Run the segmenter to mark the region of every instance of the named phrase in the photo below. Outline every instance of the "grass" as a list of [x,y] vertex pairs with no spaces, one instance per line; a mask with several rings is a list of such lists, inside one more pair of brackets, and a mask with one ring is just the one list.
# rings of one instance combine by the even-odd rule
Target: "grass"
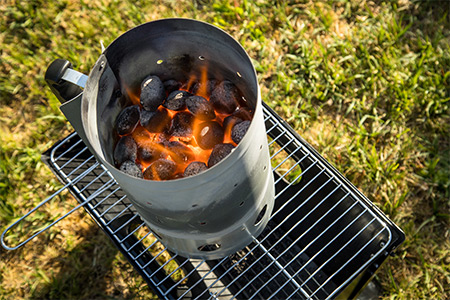
[[[58,109],[58,102],[46,86],[43,77],[47,66],[54,58],[67,58],[81,72],[88,73],[101,51],[100,40],[106,45],[123,32],[141,23],[165,17],[189,17],[209,22],[226,30],[242,44],[252,58],[259,77],[263,99],[397,224],[405,231],[406,241],[382,267],[376,276],[383,287],[383,299],[445,299],[450,293],[450,191],[449,103],[450,97],[450,26],[448,5],[445,1],[381,0],[299,1],[122,1],[106,0],[84,1],[6,1],[0,3],[0,228],[4,228],[61,186],[40,160],[40,154],[71,129]],[[14,253],[0,250],[0,298],[150,298],[154,296],[137,274],[90,219],[83,212],[78,212]],[[65,195],[54,201],[15,232],[19,236],[38,229],[75,205],[75,200]]]

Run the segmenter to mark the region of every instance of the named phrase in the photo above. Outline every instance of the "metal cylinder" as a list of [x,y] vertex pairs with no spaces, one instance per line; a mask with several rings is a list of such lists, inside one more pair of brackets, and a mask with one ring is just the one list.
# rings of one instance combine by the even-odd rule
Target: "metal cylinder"
[[[180,255],[193,258],[216,259],[229,255],[243,248],[262,232],[267,223],[273,208],[274,196],[274,184],[263,117],[261,98],[255,70],[248,55],[236,40],[220,29],[203,22],[186,19],[164,19],[140,25],[117,38],[104,52],[90,73],[82,99],[82,122],[88,140],[96,156],[106,167],[125,192],[144,221],[168,248]],[[149,181],[129,176],[115,168],[112,155],[114,146],[112,130],[116,118],[125,104],[123,98],[113,96],[119,90],[138,94],[142,80],[150,74],[159,76],[163,80],[173,79],[186,82],[193,74],[199,77],[204,67],[208,68],[208,77],[220,80],[228,79],[237,86],[255,112],[250,127],[242,140],[228,156],[215,166],[195,176],[167,181]]]

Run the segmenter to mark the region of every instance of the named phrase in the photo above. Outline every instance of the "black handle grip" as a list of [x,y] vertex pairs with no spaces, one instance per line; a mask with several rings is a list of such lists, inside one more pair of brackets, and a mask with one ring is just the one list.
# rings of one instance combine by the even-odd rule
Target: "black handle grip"
[[62,79],[62,77],[67,69],[72,68],[72,64],[69,61],[61,59],[55,59],[49,66],[45,74],[45,79],[52,91],[61,103],[68,101],[79,95],[83,91],[80,87],[72,83],[66,81]]

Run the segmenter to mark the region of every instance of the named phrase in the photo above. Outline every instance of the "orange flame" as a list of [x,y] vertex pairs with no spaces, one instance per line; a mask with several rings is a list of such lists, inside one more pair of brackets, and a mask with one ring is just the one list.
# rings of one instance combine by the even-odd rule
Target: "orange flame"
[[133,93],[132,92],[130,88],[124,85],[125,86],[123,86],[126,92],[126,94],[133,104],[134,105],[140,105],[140,96]]
[[196,94],[201,96],[205,98],[206,99],[208,99],[209,95],[208,94],[208,75],[206,66],[203,66],[201,69],[201,76],[199,86],[199,88]]
[[195,75],[191,75],[189,79],[186,86],[186,91],[189,91],[194,83],[195,83],[197,79]]

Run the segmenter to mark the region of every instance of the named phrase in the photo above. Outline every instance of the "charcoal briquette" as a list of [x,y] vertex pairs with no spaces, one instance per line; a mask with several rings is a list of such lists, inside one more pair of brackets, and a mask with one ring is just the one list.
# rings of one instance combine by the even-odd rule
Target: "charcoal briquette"
[[[236,116],[231,115],[227,117],[223,120],[223,127],[226,132],[231,132],[231,128],[236,124],[245,121],[240,118]],[[230,131],[228,131],[229,129]]]
[[224,81],[219,83],[212,92],[209,100],[217,112],[226,114],[230,114],[234,112],[238,105],[239,92],[234,84],[229,81]]
[[172,161],[167,159],[158,159],[148,166],[145,170],[143,174],[144,179],[151,180],[167,180],[171,178],[174,174],[176,170],[176,166],[175,162]]
[[188,162],[189,161],[194,159],[194,154],[192,150],[188,147],[182,143],[177,141],[169,141],[166,146],[169,154],[174,161],[178,164],[184,164]]
[[166,94],[163,84],[159,77],[155,76],[149,76],[145,78],[141,85],[140,103],[145,110],[150,111],[156,111],[159,106],[163,104]]
[[223,159],[230,154],[234,147],[232,144],[226,143],[224,144],[218,144],[214,147],[208,160],[208,167],[210,168],[217,164],[218,163]]
[[120,167],[120,166],[124,161],[128,160],[135,161],[137,156],[137,145],[134,139],[130,136],[125,136],[120,138],[115,147],[114,152],[114,160],[116,167]]
[[248,129],[251,123],[251,121],[244,121],[234,125],[231,132],[231,137],[233,141],[237,144],[241,141]]
[[176,90],[176,91],[171,92],[168,97],[162,105],[168,109],[175,111],[180,111],[185,109],[186,107],[186,99],[192,95],[188,92],[180,90]]
[[195,161],[195,162],[190,163],[186,168],[183,173],[184,177],[193,176],[202,172],[208,169],[208,168],[204,162]]
[[200,96],[194,95],[195,96],[191,96],[186,99],[186,105],[188,110],[197,118],[205,121],[214,119],[216,116],[212,104],[209,102],[204,98]]
[[171,179],[177,179],[184,178],[184,177],[183,173],[177,173],[173,175]]
[[170,128],[171,119],[166,108],[160,107],[156,111],[152,111],[142,110],[140,114],[140,122],[142,126],[152,133],[160,133],[165,131]]
[[131,133],[136,127],[139,121],[140,110],[138,105],[133,105],[135,106],[130,106],[125,108],[121,111],[116,119],[115,126],[118,134],[121,135],[125,135]]
[[188,137],[192,135],[193,131],[193,123],[194,119],[192,114],[188,112],[180,112],[176,114],[175,114],[172,120],[170,129],[169,133],[173,136],[178,137]]
[[253,114],[253,113],[249,108],[245,107],[242,107],[232,113],[232,117],[233,116],[237,117],[243,120],[252,120]]
[[169,94],[174,91],[179,89],[182,85],[182,83],[178,81],[171,79],[169,80],[163,82],[163,83],[166,93]]
[[137,155],[138,159],[142,162],[147,164],[160,158],[165,158],[164,148],[164,144],[160,142],[155,142],[147,141],[138,146],[137,153]]
[[143,178],[143,174],[141,169],[134,161],[128,160],[124,162],[123,162],[120,167],[120,171],[121,171],[131,176],[139,178]]
[[140,110],[138,105],[133,105],[135,106],[131,106],[127,107],[120,112],[116,120],[115,126],[116,126],[117,133],[120,135],[125,135],[131,133],[136,127],[139,121]]
[[194,133],[197,143],[202,149],[212,149],[215,145],[223,142],[224,136],[224,131],[221,125],[214,121],[208,121],[200,124],[196,129]]

